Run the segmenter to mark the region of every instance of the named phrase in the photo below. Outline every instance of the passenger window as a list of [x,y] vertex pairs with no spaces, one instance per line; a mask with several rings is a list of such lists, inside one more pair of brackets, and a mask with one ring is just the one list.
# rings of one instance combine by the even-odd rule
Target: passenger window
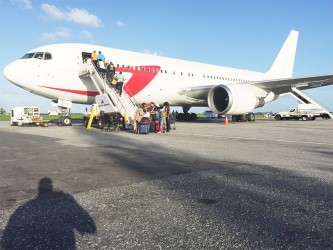
[[142,67],[142,71],[145,71],[145,69],[146,68]]
[[163,73],[163,70],[161,68],[160,72]]
[[155,71],[153,67],[152,70],[153,74]]
[[127,70],[130,70],[130,66],[126,67],[129,69]]
[[150,68],[147,68],[147,72],[150,72]]

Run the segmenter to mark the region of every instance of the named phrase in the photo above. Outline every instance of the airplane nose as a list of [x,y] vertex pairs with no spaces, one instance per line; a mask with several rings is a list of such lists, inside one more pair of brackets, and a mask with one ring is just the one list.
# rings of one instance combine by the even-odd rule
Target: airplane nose
[[15,66],[13,64],[15,63],[11,63],[9,64],[5,67],[3,71],[3,75],[4,75],[6,79],[13,83],[16,83],[15,78]]

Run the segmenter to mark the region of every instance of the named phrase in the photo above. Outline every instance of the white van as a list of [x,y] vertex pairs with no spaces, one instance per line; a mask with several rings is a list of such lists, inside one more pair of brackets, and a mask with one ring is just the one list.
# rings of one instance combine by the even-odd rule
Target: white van
[[204,114],[206,118],[217,118],[218,116],[219,115],[214,113],[210,110],[208,110],[203,113]]

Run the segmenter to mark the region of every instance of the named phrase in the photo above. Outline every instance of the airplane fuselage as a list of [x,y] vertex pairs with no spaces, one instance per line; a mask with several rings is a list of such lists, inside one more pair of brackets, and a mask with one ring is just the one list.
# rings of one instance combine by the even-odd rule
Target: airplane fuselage
[[[36,94],[52,99],[61,99],[82,104],[93,104],[98,91],[90,79],[79,77],[78,71],[86,56],[94,51],[102,51],[107,60],[111,60],[116,67],[116,73],[121,71],[126,79],[125,84],[128,94],[134,97],[138,103],[154,101],[161,104],[167,101],[174,106],[207,106],[207,99],[192,98],[186,94],[187,88],[192,88],[198,86],[213,86],[223,84],[238,84],[245,85],[253,81],[261,81],[269,78],[266,74],[246,70],[242,70],[194,62],[151,55],[86,44],[55,44],[41,47],[30,51],[23,58],[16,61],[7,66],[4,71],[6,78],[15,84]],[[253,88],[257,95],[265,98],[268,93],[260,89]],[[36,53],[40,53],[43,58],[36,57]]]

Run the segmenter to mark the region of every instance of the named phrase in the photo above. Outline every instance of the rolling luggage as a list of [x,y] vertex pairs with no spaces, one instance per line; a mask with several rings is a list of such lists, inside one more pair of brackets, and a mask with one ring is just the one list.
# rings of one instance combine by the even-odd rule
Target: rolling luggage
[[159,132],[164,133],[165,131],[165,127],[163,122],[162,124],[160,124]]
[[149,122],[148,124],[141,124],[140,122],[139,127],[139,133],[142,134],[149,134],[150,126]]
[[150,119],[147,117],[143,117],[140,122],[139,125],[139,134],[149,134],[150,126]]
[[159,129],[160,124],[159,121],[156,121],[155,128],[155,132],[159,132],[160,128]]

